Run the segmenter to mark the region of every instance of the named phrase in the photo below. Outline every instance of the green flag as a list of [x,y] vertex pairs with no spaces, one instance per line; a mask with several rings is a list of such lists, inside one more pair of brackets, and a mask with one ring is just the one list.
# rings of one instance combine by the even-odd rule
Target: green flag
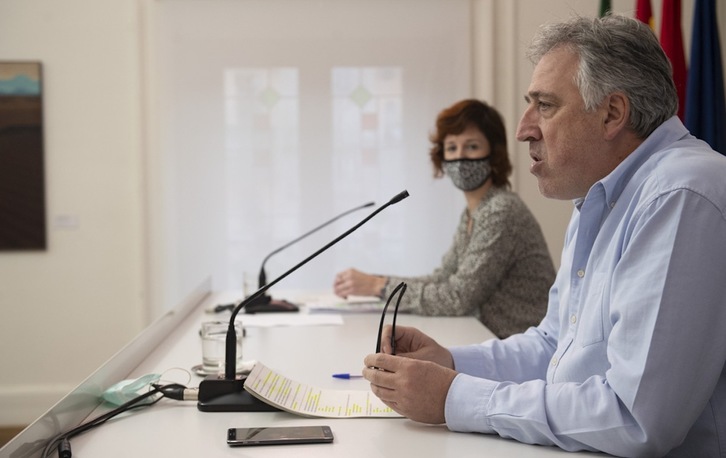
[[601,0],[600,2],[599,15],[601,17],[606,15],[610,13],[611,11],[611,1],[609,0]]

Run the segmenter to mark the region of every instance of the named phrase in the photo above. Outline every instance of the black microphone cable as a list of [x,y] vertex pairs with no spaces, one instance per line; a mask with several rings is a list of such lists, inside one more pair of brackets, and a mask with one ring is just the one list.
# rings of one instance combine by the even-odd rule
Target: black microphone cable
[[[164,385],[152,384],[152,389],[130,400],[114,409],[72,429],[68,432],[62,433],[54,437],[46,444],[40,457],[45,458],[49,457],[55,447],[57,449],[59,458],[71,458],[72,454],[70,444],[70,439],[102,424],[114,417],[124,412],[134,409],[148,407],[156,403],[165,397],[178,400],[196,400],[195,390],[180,384],[173,383]],[[156,395],[160,395],[148,402],[141,402]]]

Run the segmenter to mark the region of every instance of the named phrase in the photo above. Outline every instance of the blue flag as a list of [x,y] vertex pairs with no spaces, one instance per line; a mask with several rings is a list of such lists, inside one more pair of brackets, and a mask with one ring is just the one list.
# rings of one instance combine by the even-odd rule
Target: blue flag
[[693,135],[709,143],[712,148],[721,153],[726,155],[726,99],[724,95],[724,83],[719,40],[719,34],[716,19],[716,7],[715,0],[696,0],[694,13],[690,65],[687,86],[685,117],[685,125]]

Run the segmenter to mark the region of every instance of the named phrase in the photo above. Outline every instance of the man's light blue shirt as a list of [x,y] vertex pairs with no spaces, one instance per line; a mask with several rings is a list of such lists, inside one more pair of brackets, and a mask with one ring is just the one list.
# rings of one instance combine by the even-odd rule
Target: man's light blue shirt
[[660,126],[609,175],[593,185],[584,199],[578,201],[567,230],[559,272],[550,293],[547,315],[538,327],[506,339],[451,349],[458,374],[449,390],[445,411],[447,426],[454,431],[492,433],[526,443],[555,445],[567,450],[598,450],[620,456],[726,456],[726,192],[726,159],[689,134],[676,116]]

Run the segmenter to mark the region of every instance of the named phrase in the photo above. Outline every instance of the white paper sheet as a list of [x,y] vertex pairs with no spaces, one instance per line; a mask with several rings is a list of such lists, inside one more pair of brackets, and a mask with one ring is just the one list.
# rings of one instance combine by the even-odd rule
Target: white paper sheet
[[239,314],[236,319],[242,322],[244,327],[263,327],[286,326],[304,326],[327,325],[343,325],[343,319],[340,315],[326,314],[284,313],[262,313],[258,314]]
[[381,313],[385,303],[380,298],[372,296],[351,296],[346,299],[344,299],[331,293],[325,294],[310,295],[302,298],[301,301],[309,312],[314,314],[323,313]]

